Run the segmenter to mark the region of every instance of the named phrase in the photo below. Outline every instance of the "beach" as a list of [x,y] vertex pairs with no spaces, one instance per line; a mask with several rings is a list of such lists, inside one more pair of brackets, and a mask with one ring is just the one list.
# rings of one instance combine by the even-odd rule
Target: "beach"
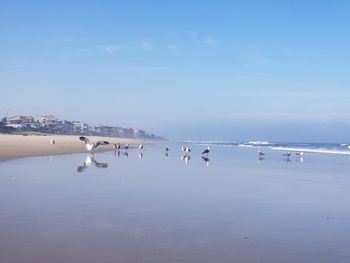
[[324,263],[349,262],[350,257],[349,246],[350,210],[348,205],[350,180],[348,169],[350,163],[347,155],[313,153],[305,154],[303,162],[294,155],[288,160],[283,159],[282,152],[265,149],[265,159],[259,161],[256,148],[213,146],[206,160],[200,156],[205,146],[191,145],[190,158],[182,158],[181,144],[169,145],[169,155],[165,153],[163,145],[145,145],[143,152],[135,148],[120,152],[108,151],[97,152],[92,156],[86,153],[31,157],[0,162],[0,205],[2,209],[0,216],[0,262],[8,263],[61,262],[83,263],[141,262],[226,263],[230,262],[267,263],[276,262],[293,263],[320,262]]
[[[79,136],[67,135],[20,135],[0,134],[0,160],[5,160],[23,157],[33,156],[62,154],[86,152],[83,142],[79,140]],[[101,140],[110,142],[111,144],[116,143],[127,144],[131,145],[135,144],[136,145],[143,141],[144,143],[155,143],[155,141],[144,141],[142,139],[120,138],[107,137],[87,136],[91,142],[95,142]],[[98,147],[97,151],[104,151],[113,150],[113,145],[112,145]],[[55,144],[50,144],[50,139],[55,138]]]

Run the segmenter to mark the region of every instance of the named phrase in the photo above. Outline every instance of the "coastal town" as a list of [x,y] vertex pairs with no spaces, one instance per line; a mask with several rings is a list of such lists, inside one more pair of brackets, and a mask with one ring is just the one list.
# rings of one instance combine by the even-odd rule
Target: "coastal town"
[[40,115],[36,116],[24,115],[16,115],[14,116],[2,118],[0,122],[0,133],[20,133],[24,134],[33,133],[56,134],[96,136],[106,136],[111,137],[132,138],[157,139],[162,139],[161,137],[151,133],[148,133],[141,129],[118,127],[99,125],[94,126],[80,121],[70,121],[62,119],[59,119],[53,115]]

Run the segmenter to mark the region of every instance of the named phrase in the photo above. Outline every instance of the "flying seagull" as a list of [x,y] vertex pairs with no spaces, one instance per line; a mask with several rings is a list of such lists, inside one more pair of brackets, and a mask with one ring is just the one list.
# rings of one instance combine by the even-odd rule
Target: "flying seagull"
[[209,151],[210,151],[210,147],[208,145],[207,149],[202,152],[202,156],[204,154],[208,155]]
[[90,152],[94,151],[96,148],[102,145],[107,145],[110,143],[106,141],[98,141],[95,143],[90,143],[89,139],[86,137],[82,136],[78,138],[80,139],[80,140],[84,142],[86,149]]

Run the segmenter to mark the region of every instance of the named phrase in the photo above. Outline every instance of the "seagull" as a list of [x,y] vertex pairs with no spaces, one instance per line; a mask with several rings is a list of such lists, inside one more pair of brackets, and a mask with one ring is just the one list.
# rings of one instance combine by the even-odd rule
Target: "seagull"
[[202,152],[202,156],[204,154],[208,155],[209,151],[210,151],[210,147],[208,145],[207,149]]
[[128,150],[129,146],[127,143],[124,148],[126,152]]
[[304,152],[299,152],[301,153],[296,153],[296,157],[297,156],[301,158],[304,156]]
[[116,143],[118,144],[114,144],[114,148],[118,150],[122,149],[121,148],[121,147],[120,143]]
[[258,152],[259,157],[265,156],[265,155],[260,149]]
[[142,151],[144,147],[143,143],[141,141],[141,144],[139,146],[139,150]]
[[185,152],[186,148],[187,147],[183,145],[182,147],[182,151]]
[[106,163],[97,162],[92,154],[88,154],[84,163],[82,166],[78,166],[77,171],[80,172],[84,172],[88,167],[92,166],[92,164],[96,166],[94,167],[101,168],[107,168],[108,166],[108,164]]
[[185,152],[186,154],[191,152],[191,150],[187,145],[185,148]]
[[167,147],[165,147],[165,151],[168,152],[170,149]]
[[291,156],[291,152],[287,152],[289,153],[283,154],[284,157],[289,158]]
[[53,145],[55,144],[55,139],[53,138],[50,139],[50,144]]
[[96,148],[102,145],[107,145],[110,143],[106,141],[98,141],[95,143],[93,143],[91,144],[88,138],[83,136],[82,136],[78,138],[80,139],[80,140],[84,142],[86,149],[90,152],[94,151]]

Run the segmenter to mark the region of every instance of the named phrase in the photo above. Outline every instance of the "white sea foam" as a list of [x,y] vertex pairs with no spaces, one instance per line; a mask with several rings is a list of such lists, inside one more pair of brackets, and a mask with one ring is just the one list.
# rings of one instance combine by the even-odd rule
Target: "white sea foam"
[[238,147],[249,148],[254,148],[258,146],[247,144],[239,144]]
[[350,155],[350,151],[348,150],[331,149],[323,148],[308,148],[290,147],[269,147],[273,150],[284,151],[304,152],[315,153],[333,154]]
[[249,141],[248,144],[255,145],[272,145],[272,143],[268,141]]

